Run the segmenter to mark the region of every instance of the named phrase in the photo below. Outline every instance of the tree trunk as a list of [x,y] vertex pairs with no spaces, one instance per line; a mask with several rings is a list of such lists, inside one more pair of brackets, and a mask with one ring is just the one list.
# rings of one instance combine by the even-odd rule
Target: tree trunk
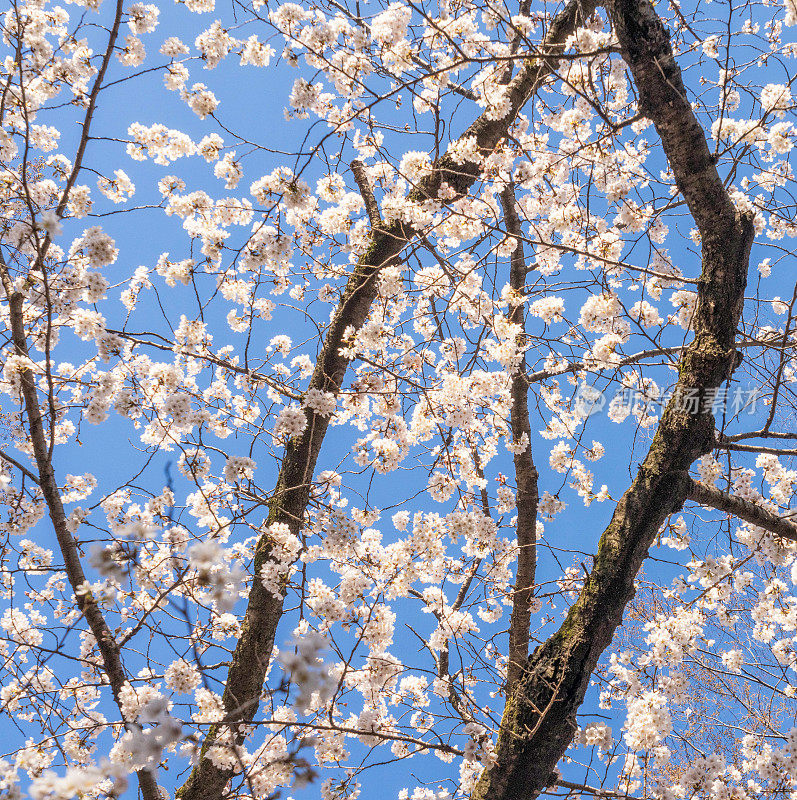
[[[245,729],[256,714],[283,607],[284,596],[275,597],[264,588],[258,576],[262,565],[270,559],[273,544],[267,530],[258,541],[255,555],[252,586],[239,640],[232,658],[223,696],[226,719],[211,727],[202,746],[199,762],[177,793],[178,800],[219,800],[234,771],[216,768],[205,755],[225,726],[232,726],[235,740],[242,743]],[[376,294],[379,271],[397,257],[416,232],[403,225],[395,223],[373,227],[369,246],[356,265],[328,331],[308,389],[314,388],[337,394],[340,390],[350,360],[340,352],[346,330],[358,331],[365,322]],[[597,0],[571,0],[553,21],[536,57],[526,60],[518,74],[508,85],[510,108],[505,117],[495,120],[482,113],[459,138],[475,137],[481,155],[486,155],[494,150],[531,96],[556,67],[555,55],[562,51],[566,39],[596,8]],[[302,435],[290,442],[286,448],[266,525],[285,522],[294,534],[299,534],[307,505],[315,466],[329,421],[307,409],[308,425]],[[443,181],[462,196],[481,173],[478,164],[457,165],[447,154],[435,163],[430,176],[420,182],[409,197],[418,202],[437,197]]]
[[[703,133],[693,113],[671,47],[668,34],[649,0],[615,0],[609,10],[627,64],[639,91],[641,112],[653,120],[674,175],[700,231],[702,247],[702,270],[693,322],[694,338],[681,358],[676,392],[666,408],[649,451],[634,480],[618,504],[611,521],[601,537],[591,573],[560,629],[534,653],[516,689],[507,700],[497,747],[497,762],[481,777],[471,800],[533,800],[553,781],[553,771],[576,732],[575,714],[583,701],[593,670],[621,622],[625,607],[634,595],[634,579],[663,521],[683,506],[692,485],[688,472],[693,462],[714,447],[714,420],[710,412],[712,392],[730,375],[735,359],[734,339],[742,308],[750,250],[754,236],[752,219],[736,211],[718,174]],[[687,395],[701,398],[697,414],[684,401]]]

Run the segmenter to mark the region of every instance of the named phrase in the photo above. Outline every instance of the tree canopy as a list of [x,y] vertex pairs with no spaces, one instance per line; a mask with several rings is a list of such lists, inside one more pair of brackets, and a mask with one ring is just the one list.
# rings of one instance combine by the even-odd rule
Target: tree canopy
[[391,797],[397,800],[533,800],[539,796],[673,800],[793,800],[797,795],[797,551],[795,442],[797,189],[793,172],[796,0],[571,0],[565,4],[496,0],[419,2],[188,0],[162,4],[111,0],[11,0],[2,17],[0,76],[0,309],[2,350],[0,452],[0,704],[7,733],[0,759],[2,798],[190,800]]

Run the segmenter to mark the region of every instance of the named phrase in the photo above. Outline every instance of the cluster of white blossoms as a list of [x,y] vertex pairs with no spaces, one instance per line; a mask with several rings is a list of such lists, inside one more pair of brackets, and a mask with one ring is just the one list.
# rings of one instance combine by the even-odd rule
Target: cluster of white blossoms
[[334,688],[335,680],[328,667],[321,659],[321,654],[326,648],[326,643],[323,637],[311,631],[295,638],[288,646],[280,651],[278,661],[296,687],[298,692],[296,703],[297,709],[301,711],[314,703],[323,702],[323,698]]
[[305,412],[299,407],[295,405],[291,405],[284,408],[280,411],[273,429],[273,436],[275,441],[284,442],[298,436],[304,431],[307,426],[307,417]]
[[227,481],[231,483],[245,479],[252,479],[256,465],[253,459],[242,456],[232,456],[228,458],[224,468],[224,476]]
[[152,769],[160,760],[164,749],[171,748],[182,738],[182,723],[170,714],[170,704],[165,697],[154,692],[145,695],[144,702],[141,702],[140,691],[132,690],[127,693],[127,705],[123,704],[123,714],[127,708],[128,718],[140,723],[136,726],[131,726],[119,739],[110,751],[110,762],[118,765],[129,772],[140,769]]
[[[2,704],[22,732],[0,765],[0,792],[53,800],[121,794],[127,774],[169,758],[169,778],[189,764],[210,724],[224,721],[223,683],[254,580],[284,607],[295,638],[275,656],[252,731],[220,730],[206,757],[236,774],[242,799],[295,791],[307,777],[303,759],[321,774],[320,796],[336,800],[367,792],[364,760],[433,759],[452,765],[445,784],[406,788],[399,800],[462,800],[493,761],[507,673],[506,631],[514,604],[519,520],[527,512],[514,464],[537,464],[539,501],[533,511],[539,567],[532,605],[531,637],[544,641],[581,590],[608,506],[620,497],[656,424],[697,306],[698,258],[684,258],[682,201],[601,11],[569,35],[555,74],[491,148],[483,131],[515,114],[507,64],[537,47],[551,20],[537,9],[510,17],[501,3],[377,4],[350,16],[340,4],[237,4],[234,14],[208,0],[186,0],[173,13],[141,1],[124,6],[118,38],[104,59],[101,31],[115,29],[111,5],[94,0],[62,5],[23,0],[4,12],[0,156],[4,225],[1,266],[19,303],[28,355],[12,344],[10,304],[3,301],[3,448],[19,463],[0,461]],[[659,531],[666,554],[642,575],[622,643],[600,664],[563,773],[601,779],[601,790],[664,800],[748,800],[796,791],[796,734],[781,729],[797,684],[797,563],[795,545],[749,523],[714,529],[713,515],[686,507]],[[685,76],[695,103],[736,207],[754,213],[758,270],[739,335],[749,370],[774,412],[765,432],[790,424],[781,407],[797,378],[784,254],[794,236],[793,88],[771,65],[790,71],[797,49],[788,39],[797,4],[755,6],[733,32],[707,18],[702,42],[675,15],[668,21],[686,58]],[[39,400],[66,523],[87,574],[80,591],[95,601],[121,645],[128,681],[114,699],[59,553],[41,521],[48,509],[32,454],[22,387],[28,377]],[[747,453],[743,446],[698,461],[693,477],[782,516],[793,506],[797,475],[785,455]],[[276,478],[301,441],[305,460],[292,477],[309,500],[303,517],[269,515],[289,493]],[[411,245],[369,274],[375,229],[418,233]],[[710,718],[706,688],[720,685],[729,709]],[[510,231],[501,202],[510,188],[521,228]],[[375,300],[367,309],[353,299],[352,274]],[[736,35],[756,54],[730,65]],[[453,139],[466,113],[487,124]],[[597,723],[589,716],[598,704],[623,716]],[[527,428],[517,425],[521,389],[531,409]],[[330,425],[317,465],[311,435]],[[75,114],[82,145],[65,132],[67,114]],[[724,422],[723,436],[746,430],[747,419]],[[284,106],[289,122],[269,116],[268,105]],[[361,160],[358,181],[346,165]]]
[[228,562],[235,558],[235,551],[225,551],[216,540],[210,539],[205,541],[194,543],[187,548],[188,566],[195,571],[195,582],[200,587],[207,588],[215,607],[221,612],[228,612],[233,609],[241,596],[245,574],[238,564],[232,564]]
[[284,592],[286,579],[295,569],[295,565],[302,546],[300,541],[286,523],[278,522],[268,526],[267,532],[270,549],[268,560],[261,565],[259,578],[267,590],[276,597],[281,597]]
[[182,658],[173,662],[166,670],[164,674],[164,678],[167,686],[174,691],[180,693],[189,693],[195,689],[200,680],[200,676],[195,666]]

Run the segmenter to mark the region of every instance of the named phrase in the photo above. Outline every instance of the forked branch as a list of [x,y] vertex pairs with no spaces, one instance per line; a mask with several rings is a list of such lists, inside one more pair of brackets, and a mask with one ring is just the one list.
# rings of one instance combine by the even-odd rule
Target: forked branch
[[700,398],[719,387],[729,376],[735,359],[734,341],[743,301],[750,250],[754,234],[752,219],[736,210],[718,174],[703,133],[689,103],[668,34],[649,0],[615,0],[608,10],[638,91],[641,111],[653,121],[679,187],[700,230],[703,261],[693,322],[694,338],[680,359],[677,389],[664,412],[649,451],[629,489],[625,492],[600,540],[593,569],[560,629],[534,653],[516,689],[507,701],[498,740],[496,762],[482,776],[472,796],[473,800],[533,800],[552,783],[552,773],[576,731],[576,714],[583,701],[591,675],[621,622],[625,607],[634,595],[634,579],[663,521],[686,501],[692,483],[688,473],[693,461],[713,448],[714,420],[709,412],[692,413],[682,399],[697,392]]

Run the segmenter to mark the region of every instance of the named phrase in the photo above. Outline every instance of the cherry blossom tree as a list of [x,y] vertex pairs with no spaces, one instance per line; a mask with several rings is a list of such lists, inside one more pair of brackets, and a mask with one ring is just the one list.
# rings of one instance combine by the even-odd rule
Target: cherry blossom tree
[[167,5],[107,0],[12,0],[2,18],[0,305],[2,320],[2,689],[6,739],[0,772],[3,797],[219,800],[223,798],[396,796],[400,800],[532,800],[540,795],[725,800],[794,799],[797,785],[797,523],[792,520],[797,282],[790,267],[797,211],[792,167],[796,2],[577,0],[558,5],[452,0],[435,4],[186,0]]

